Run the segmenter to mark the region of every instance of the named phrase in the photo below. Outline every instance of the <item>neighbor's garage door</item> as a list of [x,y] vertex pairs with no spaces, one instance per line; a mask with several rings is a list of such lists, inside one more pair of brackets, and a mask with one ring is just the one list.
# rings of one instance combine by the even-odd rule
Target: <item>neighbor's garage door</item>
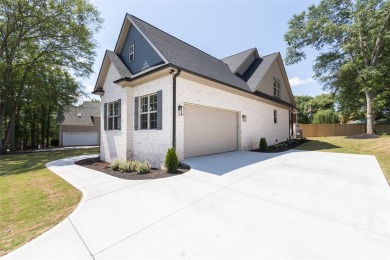
[[98,133],[96,132],[64,132],[63,135],[63,146],[76,146],[81,145],[79,146],[86,145],[98,145]]
[[237,150],[238,144],[238,117],[236,112],[191,105],[185,105],[184,110],[184,158],[224,152],[233,151]]

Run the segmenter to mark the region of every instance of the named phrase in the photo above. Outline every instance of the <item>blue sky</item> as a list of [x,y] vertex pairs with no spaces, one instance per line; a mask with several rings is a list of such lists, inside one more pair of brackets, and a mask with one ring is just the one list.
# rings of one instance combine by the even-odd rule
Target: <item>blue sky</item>
[[[118,0],[90,0],[100,11],[104,22],[103,27],[95,37],[99,45],[93,73],[90,77],[82,82],[88,91],[92,91],[98,75],[106,48],[113,51],[126,13],[129,13],[182,40],[196,47],[217,58],[223,58],[256,46],[261,56],[280,51],[284,59],[287,46],[283,37],[288,28],[288,22],[292,15],[306,10],[311,5],[320,1],[302,0],[298,1],[292,0],[287,0],[222,1],[146,1]],[[312,65],[316,55],[314,51],[307,50],[307,60],[292,66],[285,66],[294,95],[306,95],[315,96],[324,92],[319,83],[312,79],[313,75]],[[91,94],[92,99],[98,97]]]

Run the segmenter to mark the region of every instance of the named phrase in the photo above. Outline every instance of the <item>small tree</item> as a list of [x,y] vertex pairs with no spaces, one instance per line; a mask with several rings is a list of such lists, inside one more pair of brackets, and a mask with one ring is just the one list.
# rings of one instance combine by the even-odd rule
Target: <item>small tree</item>
[[259,147],[260,151],[267,151],[267,147],[268,147],[266,139],[264,137],[260,139],[260,142]]
[[173,173],[178,169],[179,165],[178,156],[177,158],[176,152],[174,148],[169,148],[167,152],[164,165],[167,171],[171,173]]

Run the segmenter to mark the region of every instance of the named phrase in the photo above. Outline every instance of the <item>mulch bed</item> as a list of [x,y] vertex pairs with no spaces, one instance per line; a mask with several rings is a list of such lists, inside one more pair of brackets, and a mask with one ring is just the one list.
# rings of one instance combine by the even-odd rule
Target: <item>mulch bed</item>
[[259,149],[255,149],[250,151],[256,152],[269,153],[275,153],[284,152],[295,148],[309,141],[305,139],[294,139],[294,140],[283,142],[276,145],[268,146],[267,151],[262,151]]
[[374,134],[359,134],[355,135],[347,136],[344,138],[351,139],[371,139],[378,138],[381,136]]
[[190,169],[183,165],[174,173],[169,173],[164,170],[152,168],[151,172],[144,174],[140,174],[136,172],[127,172],[115,171],[110,168],[110,163],[102,161],[98,158],[89,158],[91,159],[86,159],[75,162],[78,165],[108,174],[112,176],[124,179],[134,180],[156,179],[170,177],[179,175],[188,171]]

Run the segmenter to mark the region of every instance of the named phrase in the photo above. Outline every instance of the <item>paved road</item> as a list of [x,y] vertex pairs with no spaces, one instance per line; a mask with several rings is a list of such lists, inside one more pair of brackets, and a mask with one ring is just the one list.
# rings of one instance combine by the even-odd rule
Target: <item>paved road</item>
[[390,259],[390,189],[375,158],[371,156],[313,152],[292,151],[280,154],[269,154],[246,152],[235,152],[189,159],[184,161],[192,166],[192,170],[182,175],[163,179],[134,181],[122,180],[72,164],[77,158],[60,160],[47,164],[48,168],[72,184],[83,192],[83,198],[77,209],[61,223],[41,236],[4,257],[4,259],[132,259],[169,259],[188,258],[235,259],[239,258],[258,259]]

